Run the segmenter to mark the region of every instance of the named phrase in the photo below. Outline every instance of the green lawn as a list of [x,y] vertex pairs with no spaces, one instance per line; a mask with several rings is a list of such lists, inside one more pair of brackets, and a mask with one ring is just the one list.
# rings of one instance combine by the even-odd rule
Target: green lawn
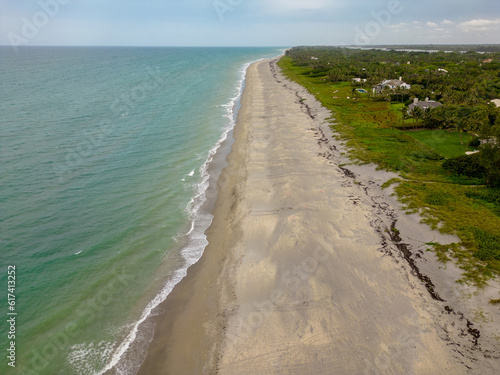
[[[447,158],[457,157],[465,154],[466,150],[466,147],[470,137],[468,134],[462,133],[462,138],[463,144],[461,144],[460,137],[460,132],[450,132],[446,130],[439,129],[437,130],[431,130],[409,131],[405,133],[409,135],[435,150],[439,154]],[[466,151],[471,151],[475,149],[469,146]]]

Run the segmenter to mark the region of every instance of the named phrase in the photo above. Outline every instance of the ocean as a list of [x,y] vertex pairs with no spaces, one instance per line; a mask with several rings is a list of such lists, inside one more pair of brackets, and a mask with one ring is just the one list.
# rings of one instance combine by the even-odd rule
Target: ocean
[[118,374],[134,374],[141,362],[154,329],[147,319],[185,274],[188,267],[199,259],[207,242],[204,233],[211,221],[207,189],[220,172],[228,146],[220,147],[231,134],[244,81],[245,70],[250,62],[279,55],[284,50],[276,48],[143,48],[25,47],[16,52],[10,47],[0,47],[0,250],[1,264],[0,283],[3,287],[0,312],[4,317],[0,330],[2,356],[0,370],[4,374],[102,374],[112,367]]

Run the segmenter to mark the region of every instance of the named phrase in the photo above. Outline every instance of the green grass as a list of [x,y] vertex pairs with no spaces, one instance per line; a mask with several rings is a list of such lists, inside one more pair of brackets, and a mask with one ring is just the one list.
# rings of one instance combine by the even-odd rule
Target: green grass
[[414,119],[410,118],[403,120],[403,111],[407,110],[404,104],[399,102],[391,102],[390,107],[395,113],[397,117],[397,122],[393,125],[397,128],[404,129],[409,129],[421,126],[421,122],[416,122]]
[[435,183],[426,183],[414,181],[403,181],[394,189],[408,213],[419,212],[422,217],[422,221],[434,229],[444,233],[457,235],[462,242],[446,246],[440,245],[435,248],[439,259],[443,261],[448,261],[450,256],[458,260],[458,264],[464,271],[464,277],[462,281],[473,281],[478,285],[483,285],[488,278],[500,274],[500,218],[486,206],[472,197],[470,187],[451,184]]
[[466,134],[462,134],[462,145],[460,138],[460,132],[450,132],[446,130],[439,129],[435,130],[428,130],[410,131],[406,133],[424,144],[430,147],[443,157],[452,158],[460,156],[465,154],[466,150],[472,151],[475,149],[469,146],[468,149],[467,146],[470,137]]
[[439,259],[448,262],[452,257],[464,271],[463,281],[471,281],[478,285],[484,285],[487,279],[500,274],[500,195],[487,187],[475,188],[455,184],[456,180],[442,169],[443,159],[463,155],[468,137],[463,135],[464,146],[460,145],[460,134],[442,130],[404,131],[397,128],[419,127],[411,119],[402,124],[402,104],[374,100],[368,95],[359,95],[355,100],[346,98],[352,96],[352,88],[349,82],[332,84],[319,74],[309,75],[310,70],[306,67],[296,66],[290,58],[285,56],[280,60],[279,65],[288,78],[302,85],[334,114],[330,124],[337,136],[344,140],[353,161],[359,163],[374,163],[383,169],[400,172],[401,178],[389,180],[385,185],[396,184],[395,190],[399,200],[404,203],[408,212],[419,212],[422,216],[422,221],[432,228],[443,232],[457,235],[461,242],[449,245],[432,244]]
[[385,101],[376,101],[371,99],[370,95],[361,95],[355,100],[346,98],[352,96],[352,87],[349,82],[336,83],[326,82],[325,77],[310,77],[308,68],[295,66],[289,57],[283,57],[279,63],[287,76],[306,88],[326,107],[333,111],[335,119],[331,124],[346,143],[351,152],[352,159],[362,163],[369,163],[374,162],[384,169],[399,171],[418,179],[431,175],[439,181],[445,181],[447,177],[440,175],[441,167],[440,156],[428,146],[414,139],[406,133],[395,128],[398,121],[398,111],[391,107],[391,104]]

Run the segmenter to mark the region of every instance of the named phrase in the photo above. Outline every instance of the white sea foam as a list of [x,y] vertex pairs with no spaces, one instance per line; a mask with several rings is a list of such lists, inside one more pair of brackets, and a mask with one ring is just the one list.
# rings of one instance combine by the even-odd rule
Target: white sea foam
[[[164,301],[178,283],[186,276],[188,268],[200,259],[208,242],[204,233],[211,223],[213,216],[208,213],[203,213],[200,209],[207,200],[206,193],[209,186],[209,182],[210,176],[208,170],[217,152],[234,127],[236,120],[236,106],[241,97],[245,81],[246,69],[254,62],[265,59],[263,58],[243,65],[240,71],[240,78],[234,95],[228,103],[220,106],[226,108],[226,112],[223,116],[228,120],[219,139],[215,145],[209,150],[207,158],[199,170],[200,174],[200,182],[196,185],[195,194],[187,206],[186,209],[191,221],[190,230],[186,233],[187,243],[181,252],[185,262],[181,269],[176,270],[161,290],[152,301],[150,301],[143,311],[139,319],[131,326],[129,334],[125,338],[114,351],[107,365],[97,374],[102,375],[107,371],[117,366],[138,335],[139,328],[146,320],[151,315],[153,310]],[[137,368],[137,364],[132,364],[120,363],[120,373],[128,374],[122,369],[131,368],[129,369]],[[194,170],[188,175],[190,176],[194,175]]]
[[96,343],[84,343],[72,346],[71,351],[68,357],[68,362],[75,371],[77,373],[82,375],[87,374],[92,374],[96,365],[104,363],[113,350],[113,343],[105,341],[103,341]]

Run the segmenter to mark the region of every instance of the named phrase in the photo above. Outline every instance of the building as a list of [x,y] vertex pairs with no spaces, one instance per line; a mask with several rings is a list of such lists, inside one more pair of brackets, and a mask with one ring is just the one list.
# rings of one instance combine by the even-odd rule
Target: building
[[496,107],[500,107],[500,99],[494,99],[490,101],[492,102],[492,103],[496,105]]
[[423,111],[430,109],[436,108],[442,106],[442,103],[427,99],[426,97],[424,101],[419,101],[419,99],[415,98],[413,103],[409,105],[408,110],[408,114],[412,113],[415,108],[418,107]]
[[385,80],[373,88],[374,93],[379,93],[383,91],[386,87],[392,90],[394,90],[398,88],[406,89],[410,89],[411,87],[412,86],[402,81],[402,77],[398,78],[400,79],[386,80]]

